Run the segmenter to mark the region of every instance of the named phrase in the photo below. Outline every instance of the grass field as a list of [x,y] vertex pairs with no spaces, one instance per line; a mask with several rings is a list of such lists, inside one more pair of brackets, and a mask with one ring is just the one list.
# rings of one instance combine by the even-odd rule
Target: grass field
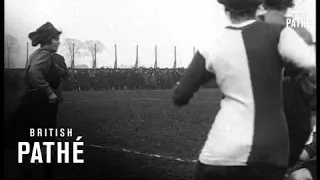
[[71,178],[89,178],[146,179],[192,179],[194,171],[195,163],[191,160],[196,160],[199,152],[205,140],[212,123],[212,118],[216,113],[219,107],[219,102],[221,95],[217,89],[201,89],[196,95],[188,106],[181,108],[174,107],[171,98],[171,90],[121,91],[92,91],[64,92],[65,100],[60,107],[58,122],[58,126],[64,128],[71,127],[73,130],[73,139],[63,139],[74,141],[77,135],[84,137],[81,139],[85,142],[84,153],[85,164],[74,164],[60,165],[56,167],[56,177],[62,178],[66,177]]

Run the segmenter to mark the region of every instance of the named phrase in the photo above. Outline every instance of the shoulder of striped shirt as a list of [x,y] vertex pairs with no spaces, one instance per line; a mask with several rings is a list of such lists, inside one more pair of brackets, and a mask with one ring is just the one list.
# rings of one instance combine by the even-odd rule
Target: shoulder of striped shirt
[[[312,54],[310,55],[312,49],[311,48],[315,45],[307,44],[305,40],[299,36],[295,31],[295,30],[290,27],[284,27],[281,32],[280,35],[279,43],[280,47],[278,48],[288,49],[286,50],[290,49],[290,52],[283,52],[287,55],[292,54],[289,56],[291,56],[298,53],[303,53],[311,57],[312,55]],[[295,50],[299,50],[300,51],[295,51]],[[288,59],[291,60],[295,60],[293,59]]]

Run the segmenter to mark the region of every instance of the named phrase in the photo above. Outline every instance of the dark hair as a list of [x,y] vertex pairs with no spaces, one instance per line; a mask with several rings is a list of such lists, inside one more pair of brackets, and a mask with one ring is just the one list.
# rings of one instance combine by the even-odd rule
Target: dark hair
[[230,16],[232,19],[255,18],[257,10],[259,7],[263,2],[263,0],[218,0],[218,4],[219,3],[225,6],[225,11],[230,12]]
[[230,17],[233,19],[250,18],[255,18],[256,16],[256,14],[258,7],[253,7],[249,9],[245,9],[240,11],[234,11],[234,10],[227,7],[225,7],[225,11],[228,11],[230,13]]
[[39,44],[42,46],[49,44],[51,44],[52,40],[58,38],[59,36],[62,32],[57,30],[50,22],[48,22],[38,28],[36,31],[29,33],[28,37],[29,37],[32,42],[32,46],[36,46]]
[[287,10],[286,9],[294,7],[294,1],[292,0],[265,0],[264,5],[265,8],[270,9],[281,10],[279,11],[283,10]]

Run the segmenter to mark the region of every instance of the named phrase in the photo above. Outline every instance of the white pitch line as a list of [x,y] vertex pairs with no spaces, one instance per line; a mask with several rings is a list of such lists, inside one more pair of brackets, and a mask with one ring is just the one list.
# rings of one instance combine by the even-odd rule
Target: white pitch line
[[[165,159],[176,161],[190,163],[196,163],[197,161],[198,160],[183,159],[175,157],[159,155],[157,154],[152,154],[144,153],[136,151],[123,148],[109,147],[97,145],[91,144],[87,145],[84,146],[87,146],[102,149],[116,151],[120,151],[128,153],[136,154],[137,155],[141,155],[149,157]],[[63,141],[59,138],[57,138],[58,141]]]
[[194,160],[184,159],[168,156],[164,156],[156,154],[152,154],[144,153],[136,151],[123,148],[106,147],[101,146],[97,145],[90,145],[88,146],[102,149],[104,149],[116,151],[120,151],[128,153],[136,154],[137,155],[141,155],[149,157],[159,158],[171,160],[176,161],[182,162],[193,163],[197,162],[197,160]]

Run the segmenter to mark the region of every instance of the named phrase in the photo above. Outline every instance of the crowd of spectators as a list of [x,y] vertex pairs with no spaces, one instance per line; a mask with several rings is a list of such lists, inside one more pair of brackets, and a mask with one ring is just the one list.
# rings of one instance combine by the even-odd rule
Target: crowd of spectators
[[[63,83],[63,90],[68,91],[100,90],[125,90],[148,89],[172,89],[174,85],[180,78],[186,69],[182,68],[172,69],[166,68],[161,69],[147,68],[116,69],[106,68],[100,68],[98,69],[69,69],[70,76]],[[22,73],[24,69],[6,69],[4,72],[4,84],[5,90],[15,90],[19,89],[19,80]],[[215,82],[213,81],[203,86],[209,88],[216,87]]]

